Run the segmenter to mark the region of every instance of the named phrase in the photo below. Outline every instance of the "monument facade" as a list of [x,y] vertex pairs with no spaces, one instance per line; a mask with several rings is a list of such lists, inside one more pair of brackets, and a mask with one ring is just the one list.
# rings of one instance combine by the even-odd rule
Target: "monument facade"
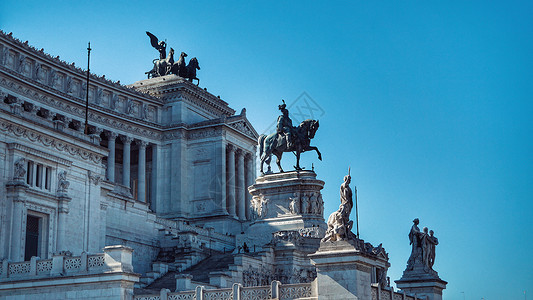
[[[417,300],[414,296],[394,292],[387,279],[388,256],[381,244],[376,248],[352,233],[353,222],[349,218],[353,203],[350,176],[343,178],[340,208],[324,221],[324,201],[321,191],[325,184],[313,170],[307,170],[298,163],[301,153],[311,151],[321,160],[321,152],[311,143],[320,125],[315,119],[293,125],[285,103],[281,104],[276,132],[260,137],[247,118],[245,107],[238,113],[224,101],[199,87],[198,60],[172,48],[147,31],[150,43],[158,52],[147,79],[126,85],[89,73],[79,68],[0,31],[0,260],[0,298],[15,299],[257,299],[380,299],[384,297]],[[410,236],[414,243],[411,267],[398,283],[415,292],[422,285],[409,274],[424,271],[436,283],[432,268],[438,241],[431,231],[421,233],[416,226]],[[281,166],[282,154],[294,152],[298,158],[293,171],[284,172]],[[270,162],[272,156],[277,157],[278,173],[273,173]],[[259,156],[261,176],[256,177],[256,152]],[[175,62],[174,53],[182,53]]]

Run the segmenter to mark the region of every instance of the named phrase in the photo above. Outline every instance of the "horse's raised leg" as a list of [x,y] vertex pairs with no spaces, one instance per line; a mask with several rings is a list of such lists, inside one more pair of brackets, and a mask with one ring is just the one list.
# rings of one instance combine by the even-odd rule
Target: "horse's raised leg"
[[306,151],[315,150],[317,153],[319,161],[320,160],[322,160],[321,153],[318,149],[317,147],[313,146],[309,146],[304,150]]

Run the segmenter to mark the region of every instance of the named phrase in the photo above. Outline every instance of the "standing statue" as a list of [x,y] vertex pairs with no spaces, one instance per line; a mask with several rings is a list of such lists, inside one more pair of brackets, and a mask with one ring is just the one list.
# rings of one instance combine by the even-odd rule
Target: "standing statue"
[[302,170],[299,164],[300,158],[300,153],[313,150],[317,152],[318,159],[322,160],[321,154],[318,148],[310,145],[310,141],[314,136],[319,126],[319,121],[307,119],[300,123],[298,127],[293,127],[289,115],[286,105],[283,100],[283,104],[278,106],[283,115],[278,117],[276,133],[268,135],[261,135],[258,140],[261,163],[260,167],[260,171],[264,176],[263,165],[266,161],[268,168],[267,173],[271,173],[270,161],[273,153],[277,158],[276,162],[281,173],[284,172],[281,166],[281,159],[284,152],[293,152],[296,156],[296,166],[293,167],[297,170]]
[[419,219],[417,218],[413,220],[413,225],[409,233],[409,239],[412,246],[412,251],[407,263],[406,271],[410,271],[422,269],[426,273],[434,272],[433,267],[435,259],[435,246],[438,245],[438,240],[434,235],[433,229],[428,232],[428,227],[424,227],[422,233],[418,227],[419,223]]
[[340,188],[341,202],[339,209],[331,214],[328,219],[327,224],[328,228],[322,242],[331,241],[335,241],[351,239],[358,239],[355,235],[351,230],[353,226],[353,221],[350,221],[349,218],[353,204],[352,197],[352,191],[349,185],[351,181],[351,176],[347,174],[344,178],[344,181]]
[[409,236],[410,244],[412,248],[411,254],[408,260],[408,264],[407,269],[411,271],[414,267],[415,258],[418,257],[421,252],[421,233],[419,228],[418,227],[419,221],[418,217],[413,220],[413,224],[409,233]]

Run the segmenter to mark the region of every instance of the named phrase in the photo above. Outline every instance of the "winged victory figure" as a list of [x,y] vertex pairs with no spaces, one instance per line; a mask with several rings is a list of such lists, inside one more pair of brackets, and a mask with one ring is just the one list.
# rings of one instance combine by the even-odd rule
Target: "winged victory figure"
[[166,42],[164,41],[159,41],[157,37],[151,33],[147,31],[146,32],[146,33],[150,38],[151,45],[157,50],[159,51],[160,55],[160,59],[165,59],[166,57]]

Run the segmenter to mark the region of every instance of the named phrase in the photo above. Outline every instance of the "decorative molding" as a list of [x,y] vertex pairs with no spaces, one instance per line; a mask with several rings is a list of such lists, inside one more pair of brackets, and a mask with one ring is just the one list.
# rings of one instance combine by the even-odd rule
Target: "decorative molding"
[[[29,129],[17,124],[12,123],[6,120],[0,120],[0,132],[3,132],[12,136],[23,138],[35,143],[36,142],[46,147],[53,148],[58,151],[66,153],[72,156],[78,157],[84,160],[90,161],[97,164],[101,164],[103,156],[94,152],[81,148],[36,131]],[[72,162],[64,164],[71,166]],[[55,157],[50,155],[49,157]]]

